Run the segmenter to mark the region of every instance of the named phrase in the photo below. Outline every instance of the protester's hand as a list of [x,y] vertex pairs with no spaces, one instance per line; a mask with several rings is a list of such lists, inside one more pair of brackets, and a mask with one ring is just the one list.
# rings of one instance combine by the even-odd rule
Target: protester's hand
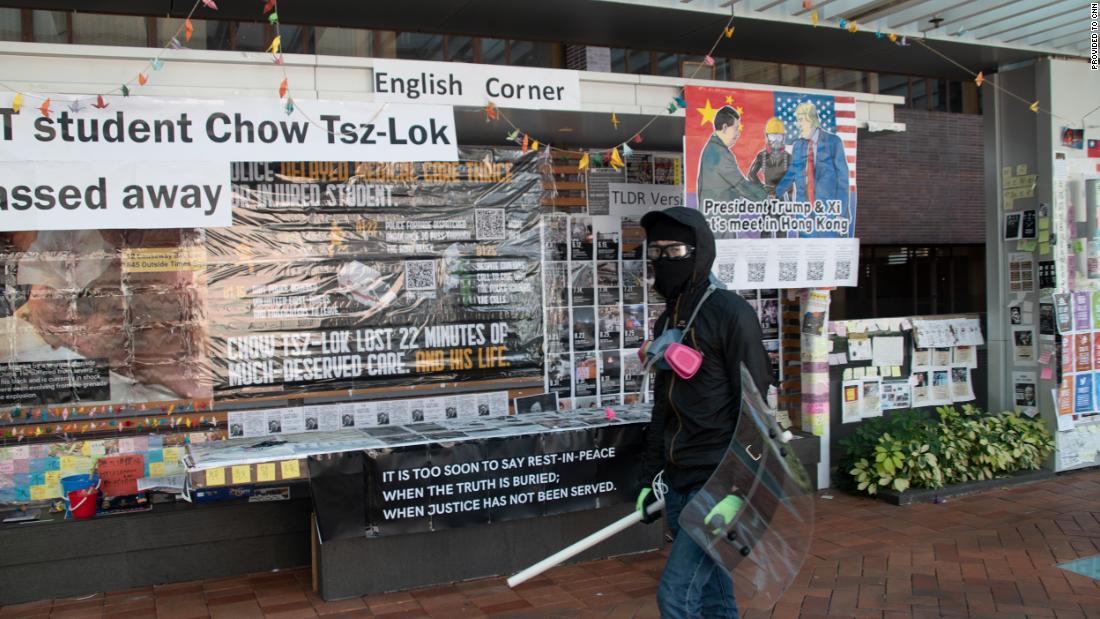
[[715,535],[720,535],[725,527],[731,524],[743,505],[743,501],[740,497],[731,494],[727,496],[719,502],[709,511],[704,520],[704,524],[708,526],[713,525],[712,532]]
[[655,522],[660,519],[661,513],[660,509],[651,514],[647,514],[648,507],[657,500],[655,495],[650,487],[646,487],[641,490],[638,496],[636,503],[636,510],[641,514],[642,522],[648,524]]

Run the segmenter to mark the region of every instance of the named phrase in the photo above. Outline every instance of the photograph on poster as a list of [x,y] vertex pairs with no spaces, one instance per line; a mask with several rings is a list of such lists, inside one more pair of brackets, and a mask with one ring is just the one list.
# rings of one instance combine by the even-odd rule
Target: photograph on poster
[[543,394],[520,397],[514,398],[514,407],[516,414],[523,414],[547,412],[558,410],[558,393],[545,393]]
[[1013,372],[1014,396],[1015,408],[1017,412],[1030,416],[1034,416],[1038,413],[1036,396],[1037,392],[1036,377],[1036,372]]
[[1036,359],[1034,333],[1032,327],[1012,328],[1013,339],[1014,361],[1018,363],[1033,364]]
[[950,382],[950,370],[934,370],[931,372],[932,378],[931,393],[930,398],[934,404],[947,404],[951,403]]
[[912,352],[911,365],[914,370],[922,368],[927,368],[931,366],[931,353],[932,349],[926,348],[913,348]]
[[909,380],[903,379],[901,380],[884,380],[882,384],[882,406],[883,410],[890,410],[907,409],[913,406],[912,399],[912,386]]
[[874,377],[865,377],[862,382],[862,396],[861,417],[866,418],[882,416],[882,376],[876,376]]
[[951,368],[951,397],[954,402],[963,402],[970,401],[974,399],[970,368],[966,366],[956,366]]
[[909,382],[912,386],[912,403],[914,407],[922,407],[932,405],[930,382],[930,371],[916,371],[911,374]]
[[852,381],[844,381],[842,385],[842,423],[850,423],[857,422],[861,419],[862,413],[862,402],[863,380],[854,380]]

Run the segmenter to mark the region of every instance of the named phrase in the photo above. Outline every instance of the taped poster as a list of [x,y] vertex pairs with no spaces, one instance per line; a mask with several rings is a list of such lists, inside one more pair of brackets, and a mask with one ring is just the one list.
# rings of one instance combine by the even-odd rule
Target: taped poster
[[[1015,411],[1033,417],[1038,413],[1037,402],[1037,395],[1036,372],[1012,372],[1014,391]],[[1091,381],[1089,381],[1088,387],[1091,392]]]
[[717,239],[716,276],[731,288],[770,287],[787,288],[855,285],[858,272],[858,241],[854,238],[856,209],[856,125],[854,115],[855,99],[803,93],[706,87],[687,87],[684,94],[688,111],[685,133],[686,206],[702,211]]
[[916,371],[911,374],[909,383],[912,385],[912,404],[914,408],[929,406],[934,404],[931,395],[931,371]]
[[808,294],[804,314],[803,312],[801,331],[803,335],[809,335],[819,337],[824,337],[828,318],[830,295],[828,291],[811,290]]
[[955,366],[951,368],[951,399],[955,402],[965,402],[974,400],[973,388],[971,378],[971,372],[969,366]]
[[1036,360],[1034,333],[1032,327],[1016,327],[1012,329],[1013,340],[1014,362],[1021,364],[1034,364]]
[[883,407],[882,394],[882,386],[883,382],[881,376],[875,376],[871,377],[865,377],[862,382],[862,392],[861,397],[862,401],[861,412],[860,411],[861,418],[869,418],[882,416]]
[[913,407],[912,396],[912,391],[913,387],[908,379],[900,380],[884,380],[882,384],[882,410],[891,410],[908,409]]
[[931,376],[930,403],[938,405],[951,403],[950,378],[950,371],[946,369],[941,370],[937,369],[930,372]]
[[851,423],[859,421],[862,417],[863,404],[862,406],[863,380],[849,380],[842,383],[842,423]]

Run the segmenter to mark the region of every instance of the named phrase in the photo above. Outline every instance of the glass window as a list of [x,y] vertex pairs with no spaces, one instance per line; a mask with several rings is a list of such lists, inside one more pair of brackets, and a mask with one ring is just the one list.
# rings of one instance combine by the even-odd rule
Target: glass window
[[372,32],[373,48],[374,46],[373,54],[375,57],[386,58],[396,58],[396,41],[397,33],[393,31],[382,31],[376,30]]
[[864,90],[863,77],[862,72],[842,69],[825,69],[825,84],[827,89],[861,92]]
[[878,79],[878,93],[884,95],[908,97],[908,77],[903,75],[883,74],[879,74]]
[[909,106],[910,108],[923,110],[928,108],[927,79],[919,77],[914,77],[910,79],[910,88],[911,98]]
[[511,45],[510,60],[511,65],[542,67],[554,67],[553,57],[554,57],[553,45],[545,42],[512,41]]
[[140,47],[146,47],[148,42],[145,18],[140,16],[94,14],[90,13],[73,13],[72,20],[75,43],[93,45],[118,45]]
[[22,37],[21,18],[21,10],[13,8],[0,8],[0,40],[7,41],[21,41]]
[[315,31],[315,37],[316,53],[320,55],[367,57],[372,55],[372,47],[371,32],[367,30],[316,26]]
[[931,109],[939,111],[947,111],[947,96],[946,81],[942,80],[927,80],[931,89],[930,95],[931,105]]
[[[266,25],[254,22],[240,22],[236,24],[236,35],[233,49],[240,51],[265,51],[269,46],[274,36],[273,32],[269,33]],[[289,49],[284,41],[283,49]]]
[[[311,34],[312,30],[311,27],[297,25],[281,24],[277,32],[281,37],[281,45],[284,53],[293,53],[312,54],[316,53],[313,43]],[[268,36],[273,38],[275,35],[274,29],[268,30]]]
[[446,52],[448,60],[454,61],[471,63],[475,61],[475,39],[471,37],[461,36],[446,36]]
[[68,43],[68,37],[67,12],[57,11],[34,10],[33,15],[33,27],[34,41],[41,43]]
[[744,82],[773,85],[780,85],[779,67],[779,63],[772,63],[742,60],[732,60],[734,80]]
[[419,33],[401,32],[396,36],[396,50],[398,58],[417,60],[443,60],[442,35],[436,35]]
[[156,18],[156,23],[158,43],[167,45],[171,37],[179,30],[179,42],[192,49],[227,49],[223,47],[211,47],[209,38],[214,30],[213,24],[226,24],[226,22],[210,22],[198,19],[192,19],[193,33],[191,41],[185,43],[182,31],[183,21],[177,18]]
[[628,72],[635,74],[650,74],[653,72],[652,67],[651,52],[647,51],[630,50],[629,55],[629,65]]
[[730,80],[731,78],[729,73],[730,69],[728,60],[724,58],[715,58],[714,71],[714,80]]
[[805,66],[805,87],[810,88],[825,88],[825,69],[821,67]]
[[661,52],[657,54],[656,75],[672,77],[681,77],[680,59],[680,55]]
[[780,67],[780,84],[787,86],[793,86],[798,87],[802,85],[801,81],[801,68],[799,65],[783,64]]
[[611,71],[613,72],[626,73],[626,62],[627,52],[625,49],[617,48],[613,48],[610,50],[611,62]]
[[481,62],[488,64],[506,64],[507,60],[506,54],[507,46],[507,42],[501,39],[485,38],[481,38]]

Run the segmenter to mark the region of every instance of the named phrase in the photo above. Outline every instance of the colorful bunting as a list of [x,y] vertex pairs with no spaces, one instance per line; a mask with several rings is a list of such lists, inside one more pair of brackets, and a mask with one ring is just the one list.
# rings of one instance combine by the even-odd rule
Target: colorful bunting
[[280,98],[284,98],[288,91],[288,79],[284,77],[281,82],[279,88],[279,94]]
[[268,52],[277,55],[280,53],[281,45],[281,35],[276,35],[267,49]]
[[672,114],[676,112],[678,108],[675,102],[670,102],[667,107],[668,113]]
[[686,100],[683,95],[679,95],[673,99],[677,106],[682,109],[686,109],[687,105]]
[[712,56],[708,55],[704,57],[704,60],[705,64],[709,66],[714,66],[715,62],[714,58]]
[[194,28],[192,21],[188,17],[184,24],[184,30],[185,42],[189,42],[193,36]]
[[1029,107],[1030,111],[1034,113],[1038,113],[1039,109],[1039,101],[1037,100],[1030,104]]
[[602,165],[602,156],[598,153],[591,153],[591,163],[594,165]]
[[139,85],[144,86],[147,82],[147,78],[145,74],[143,73],[139,73],[138,76],[138,81]]
[[50,107],[51,99],[47,98],[42,104],[39,108],[40,112],[44,117],[49,118],[50,112],[51,112]]
[[634,136],[633,140],[635,144],[640,144],[644,141],[640,133]]
[[288,116],[294,112],[295,108],[293,100],[291,97],[288,97],[286,103],[285,107],[285,111]]
[[838,26],[842,29],[846,29],[848,25],[848,23],[846,19],[842,18],[840,18],[838,22]]
[[495,121],[498,117],[498,111],[495,105],[491,101],[484,109],[486,116],[486,122]]
[[802,6],[804,10],[810,10],[812,7],[812,0],[803,0]]
[[150,64],[153,70],[158,71],[162,69],[163,65],[163,61],[159,58],[155,58],[151,60]]
[[265,14],[270,12],[276,9],[277,4],[276,0],[266,0],[265,4],[263,8],[263,13]]
[[278,14],[273,12],[268,17],[269,24],[275,25],[278,20]]
[[97,102],[92,106],[98,109],[103,109],[107,108],[109,104],[105,102],[102,95],[97,95]]
[[628,157],[632,155],[633,154],[633,150],[628,144],[624,143],[622,146],[623,152],[623,156]]
[[534,151],[538,151],[540,144],[539,140],[534,140],[531,145],[531,150]]
[[128,86],[122,84],[121,89],[121,94],[125,97],[129,97],[130,93]]
[[[19,113],[23,103],[23,97],[21,93],[16,93],[13,99],[12,104],[12,108],[15,113]],[[18,409],[15,410],[18,411]]]
[[615,112],[613,112],[611,116],[611,122],[614,128],[614,129],[618,130],[619,128],[620,122]]
[[169,43],[170,48],[176,50],[182,49],[183,46],[176,37],[172,37]]
[[218,10],[218,7],[214,1],[215,0],[202,0],[202,2],[206,7],[211,9],[214,10]]
[[854,33],[858,32],[859,28],[857,23],[853,21],[854,22],[849,22],[847,28],[848,32],[853,33]]
[[277,65],[283,65],[283,57],[282,53],[278,53],[280,54],[273,55],[272,58],[273,63]]
[[880,30],[876,30],[875,34],[875,38],[880,40],[884,38],[884,34]]
[[610,164],[613,169],[617,170],[625,166],[620,156],[617,148],[612,149],[610,157]]
[[587,152],[582,155],[582,156],[578,164],[578,170],[582,171],[588,168],[590,159]]
[[817,27],[819,23],[819,16],[817,11],[816,10],[811,12],[811,22],[813,27]]
[[513,142],[517,141],[519,132],[518,129],[513,129],[506,137],[507,140]]
[[984,72],[979,71],[974,80],[975,84],[980,88],[985,80],[984,76]]
[[892,32],[888,34],[888,40],[892,43],[896,43],[898,39],[897,34]]
[[521,151],[525,153],[527,152],[529,145],[529,138],[527,134],[524,134],[522,139],[521,146]]
[[733,38],[732,37],[734,33],[735,27],[731,26],[729,27],[724,28],[724,34],[727,39]]

